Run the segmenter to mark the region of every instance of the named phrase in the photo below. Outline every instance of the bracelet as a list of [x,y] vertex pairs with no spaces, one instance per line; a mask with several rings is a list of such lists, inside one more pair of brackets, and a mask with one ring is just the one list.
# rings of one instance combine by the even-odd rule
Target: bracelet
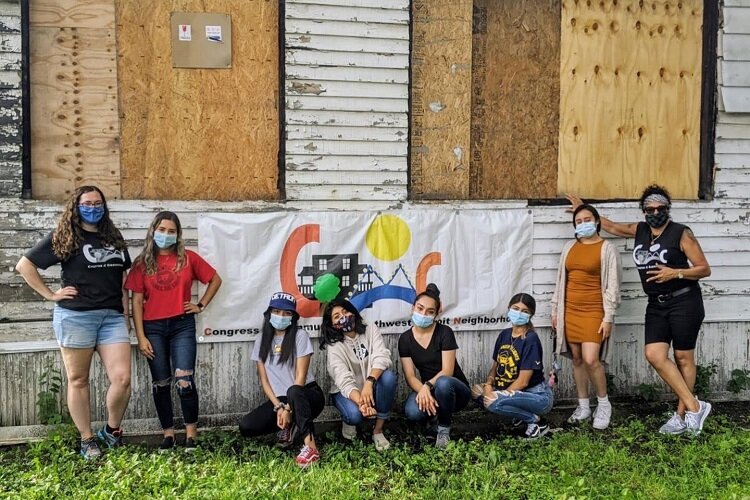
[[273,411],[276,412],[285,407],[285,403],[280,401],[280,402],[273,407]]
[[428,380],[423,384],[426,385],[430,390],[430,392],[433,392],[435,388],[433,384],[433,383]]

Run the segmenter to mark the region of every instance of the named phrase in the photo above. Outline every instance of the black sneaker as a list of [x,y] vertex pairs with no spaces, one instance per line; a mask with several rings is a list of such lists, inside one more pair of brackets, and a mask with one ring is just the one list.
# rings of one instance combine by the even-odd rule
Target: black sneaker
[[160,453],[165,453],[170,451],[174,448],[175,444],[175,440],[173,436],[168,436],[163,438],[163,440],[158,449],[159,454]]
[[549,425],[545,418],[541,418],[537,423],[528,424],[524,437],[527,439],[537,439],[545,435],[549,430]]
[[194,452],[197,448],[198,447],[195,439],[193,438],[188,437],[185,441],[185,451],[190,453]]
[[80,454],[84,459],[89,460],[94,460],[99,458],[103,454],[96,440],[96,437],[92,437],[88,439],[82,439],[80,446]]

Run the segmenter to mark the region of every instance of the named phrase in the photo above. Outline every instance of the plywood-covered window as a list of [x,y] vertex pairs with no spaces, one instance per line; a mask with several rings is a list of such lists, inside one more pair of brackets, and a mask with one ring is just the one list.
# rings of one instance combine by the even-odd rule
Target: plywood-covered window
[[[82,184],[98,184],[111,198],[197,200],[262,200],[279,198],[279,2],[268,0],[96,0],[79,1],[31,0],[32,191],[36,198],[62,199]],[[232,27],[232,61],[230,69],[189,69],[172,67],[170,17],[172,12],[210,12],[230,15]]]
[[566,0],[560,1],[538,0],[413,0],[411,196],[418,199],[528,199],[553,198],[570,191],[592,199],[636,198],[646,183],[664,183],[677,198],[696,198],[699,190],[703,32],[703,3],[698,0]]

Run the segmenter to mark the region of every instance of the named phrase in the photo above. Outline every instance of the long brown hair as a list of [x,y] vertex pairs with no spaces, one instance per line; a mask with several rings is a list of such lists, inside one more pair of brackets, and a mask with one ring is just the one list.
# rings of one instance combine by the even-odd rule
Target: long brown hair
[[184,243],[182,236],[182,230],[180,221],[177,215],[170,211],[162,211],[157,214],[149,227],[145,240],[143,249],[139,255],[135,260],[134,264],[143,265],[147,275],[154,275],[157,271],[157,257],[159,253],[159,248],[154,242],[154,233],[163,220],[167,220],[171,221],[176,225],[177,233],[177,241],[175,246],[177,257],[177,261],[174,271],[180,271],[186,264],[186,255]]
[[52,245],[55,255],[63,261],[67,260],[79,251],[84,241],[84,233],[78,207],[82,195],[91,192],[97,192],[101,197],[104,210],[104,216],[96,225],[98,233],[103,243],[121,251],[127,251],[126,244],[120,232],[111,220],[109,211],[105,196],[99,188],[91,185],[78,187],[66,203],[52,237]]

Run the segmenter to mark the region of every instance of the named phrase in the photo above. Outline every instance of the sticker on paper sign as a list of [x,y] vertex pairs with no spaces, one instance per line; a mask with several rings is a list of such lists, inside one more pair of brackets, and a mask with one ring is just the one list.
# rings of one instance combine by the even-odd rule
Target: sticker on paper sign
[[205,30],[207,40],[214,42],[222,42],[222,26],[210,26],[206,25]]
[[190,41],[192,40],[191,31],[191,25],[184,24],[180,24],[178,28],[179,32],[179,40],[182,41]]

